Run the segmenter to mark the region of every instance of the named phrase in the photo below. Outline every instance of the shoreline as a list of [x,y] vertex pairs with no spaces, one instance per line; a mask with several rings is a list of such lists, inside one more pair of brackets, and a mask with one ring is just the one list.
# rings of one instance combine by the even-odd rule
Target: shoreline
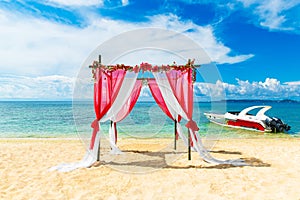
[[[220,133],[218,132],[219,130],[216,131],[216,134],[203,134],[203,132],[199,132],[200,137],[205,139],[206,138],[210,138],[231,139],[244,139],[277,138],[300,138],[300,132],[284,133],[268,133],[251,131],[243,130],[244,129],[231,130],[231,128],[224,128],[225,131]],[[48,134],[42,135],[37,133],[35,134],[25,135],[27,134],[11,135],[5,138],[4,134],[0,135],[0,139],[6,139],[10,138],[21,139],[27,139],[31,138],[42,139],[62,139],[67,138],[76,139],[80,139],[83,137],[90,136],[92,132],[88,132],[84,134],[73,132],[68,133],[58,134]],[[121,132],[123,133],[118,133],[118,138],[122,138],[127,139],[127,138],[146,139],[172,138],[174,138],[174,132],[163,133],[159,133],[154,135],[149,133],[143,134],[142,132],[137,134],[127,133]],[[110,137],[109,136],[107,131],[101,136],[106,138]],[[228,133],[226,129],[229,129]],[[8,135],[10,134],[5,134]]]
[[[68,163],[80,161],[85,153],[85,148],[79,138],[44,138],[6,139],[0,138],[0,199],[7,199],[129,199],[200,199],[300,199],[300,192],[298,184],[300,179],[300,138],[287,138],[221,139],[212,144],[211,155],[219,159],[234,159],[241,158],[252,164],[250,166],[238,167],[210,164],[203,161],[196,152],[192,152],[192,160],[187,160],[187,149],[178,143],[178,149],[176,155],[173,151],[173,139],[120,139],[117,144],[126,155],[109,155],[109,148],[103,143],[100,161],[90,168],[79,169],[65,173],[55,171],[49,172],[49,168],[62,163]],[[204,141],[204,145],[210,145],[209,141]]]
[[[253,140],[258,139],[256,140],[264,139],[268,140],[269,139],[279,139],[283,140],[288,139],[300,139],[297,134],[295,138],[294,135],[283,135],[283,137],[278,137],[270,135],[255,135],[257,136],[249,137],[213,137],[215,136],[207,137],[200,137],[205,140],[206,139],[225,140],[241,140],[246,139]],[[3,140],[82,140],[82,138],[78,137],[0,137],[0,141]],[[134,137],[130,136],[126,137],[119,136],[118,139],[131,139],[142,140],[169,139],[174,139],[174,138],[173,134],[172,136],[164,137]],[[108,139],[107,135],[104,135],[106,136],[102,139]],[[179,140],[181,140],[180,137]],[[85,138],[88,139],[90,138]]]

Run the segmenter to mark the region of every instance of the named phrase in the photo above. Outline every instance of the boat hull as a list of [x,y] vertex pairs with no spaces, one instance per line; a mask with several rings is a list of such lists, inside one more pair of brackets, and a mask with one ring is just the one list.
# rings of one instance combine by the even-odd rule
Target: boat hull
[[244,128],[251,129],[259,131],[265,132],[265,126],[264,128],[261,124],[254,122],[243,120],[237,119],[239,120],[232,121],[234,120],[229,120],[227,121],[227,125],[231,126]]
[[225,127],[233,128],[237,129],[241,129],[253,131],[260,132],[270,132],[270,130],[267,130],[259,124],[254,124],[250,122],[246,122],[246,121],[241,122],[241,120],[238,120],[238,122],[230,121],[226,120],[223,116],[223,118],[221,117],[217,118],[217,119],[211,116],[212,117],[207,117],[209,120],[211,122],[218,125]]
[[241,119],[230,119],[226,118],[224,114],[206,113],[204,113],[208,120],[213,123],[224,127],[235,128],[253,131],[260,132],[271,132],[271,130],[265,128],[262,124],[258,122],[245,120]]
[[[283,121],[275,117],[270,117],[265,115],[264,113],[271,108],[271,106],[267,106],[263,105],[264,106],[253,106],[246,108],[243,110],[239,112],[227,112],[224,114],[208,113],[204,113],[208,120],[216,124],[221,125],[227,127],[237,128],[250,130],[262,132],[275,132],[273,133],[282,132],[286,132],[290,130],[290,126],[287,126],[289,125],[283,123]],[[256,115],[250,114],[249,115],[250,111],[257,110],[255,109],[259,109]]]

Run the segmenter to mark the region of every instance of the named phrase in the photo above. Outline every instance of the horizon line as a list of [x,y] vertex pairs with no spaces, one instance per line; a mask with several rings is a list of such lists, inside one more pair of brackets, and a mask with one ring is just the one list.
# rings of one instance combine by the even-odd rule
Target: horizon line
[[[36,98],[38,99],[30,98],[13,98],[11,99],[0,99],[0,102],[22,102],[29,101],[27,102],[33,101],[31,102],[37,101],[35,102],[49,101],[56,102],[54,101],[60,102],[58,101],[73,102],[74,100],[69,98],[63,99],[44,99]],[[207,100],[197,100],[193,102],[215,102],[232,101],[276,101],[274,102],[278,101],[282,102],[283,101],[300,102],[300,100],[291,99],[287,99],[288,98],[284,99],[230,99],[212,100],[213,101]],[[143,99],[145,100],[141,99],[137,101],[140,102],[155,102],[155,100]],[[75,101],[91,101],[92,103],[93,99],[80,99],[76,100]]]

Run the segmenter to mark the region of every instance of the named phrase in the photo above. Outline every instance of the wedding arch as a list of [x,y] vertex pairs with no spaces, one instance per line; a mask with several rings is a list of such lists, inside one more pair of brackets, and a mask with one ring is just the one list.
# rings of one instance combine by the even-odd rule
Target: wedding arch
[[[196,77],[196,68],[201,65],[195,65],[193,60],[189,59],[186,65],[178,65],[174,63],[171,65],[152,65],[148,63],[141,63],[140,65],[128,66],[123,64],[111,65],[105,65],[101,64],[101,56],[99,56],[99,61],[94,61],[89,67],[91,68],[94,81],[94,108],[96,119],[90,124],[93,129],[88,149],[84,157],[80,162],[57,165],[50,170],[69,171],[79,168],[89,167],[99,160],[100,150],[100,135],[103,134],[100,125],[102,122],[111,121],[109,129],[109,139],[112,154],[119,154],[123,152],[117,147],[117,133],[116,124],[127,117],[136,103],[142,87],[143,82],[147,84],[155,101],[161,109],[170,119],[174,121],[175,128],[174,134],[175,138],[174,147],[176,150],[176,140],[181,138],[188,149],[188,159],[191,160],[191,149],[198,152],[201,158],[207,162],[219,164],[229,164],[238,166],[246,165],[244,161],[240,159],[232,160],[220,160],[211,156],[209,152],[204,146],[198,133],[199,128],[193,118],[193,83]],[[188,136],[183,135],[182,127],[180,123],[182,118],[188,122],[185,125],[188,130]],[[139,79],[137,74],[147,72],[152,73],[154,78],[147,78]]]

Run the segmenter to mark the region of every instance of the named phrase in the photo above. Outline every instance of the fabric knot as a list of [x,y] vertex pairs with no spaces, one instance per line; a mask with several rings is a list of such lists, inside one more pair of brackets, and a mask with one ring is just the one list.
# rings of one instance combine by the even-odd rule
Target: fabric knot
[[91,127],[95,130],[94,131],[98,132],[99,130],[99,124],[97,119],[96,119],[91,123]]
[[99,129],[99,124],[97,119],[96,119],[91,123],[91,127],[93,128],[93,131],[90,144],[90,149],[91,151],[94,147],[94,145],[97,133],[98,132],[100,128]]
[[192,120],[190,120],[190,122],[189,120],[185,126],[193,131],[198,131],[199,129],[199,127],[198,127],[196,122]]

